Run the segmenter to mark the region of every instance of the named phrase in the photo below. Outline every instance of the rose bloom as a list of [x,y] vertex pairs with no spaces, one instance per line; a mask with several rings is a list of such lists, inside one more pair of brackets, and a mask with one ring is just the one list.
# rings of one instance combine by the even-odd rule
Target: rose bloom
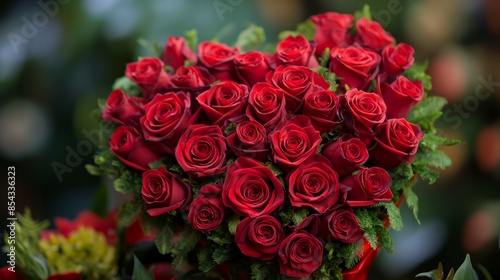
[[399,76],[395,81],[389,84],[385,83],[380,86],[380,92],[387,106],[387,119],[398,118],[406,118],[409,114],[412,108],[418,104],[422,99],[424,95],[424,89],[421,81],[411,81],[403,76]]
[[165,48],[163,54],[163,61],[166,65],[170,65],[175,70],[176,70],[184,65],[185,61],[189,61],[190,63],[195,64],[197,60],[197,57],[187,45],[185,39],[182,37],[176,37],[174,36],[167,39]]
[[317,45],[316,48],[316,55],[320,58],[327,47],[331,50],[338,47],[346,47],[349,45],[352,38],[348,32],[352,26],[354,17],[350,14],[341,14],[333,12],[329,12],[312,16],[310,17],[311,21],[316,25],[314,39]]
[[393,37],[384,30],[380,23],[368,19],[363,17],[359,19],[356,23],[357,35],[356,33],[355,41],[361,45],[375,50],[375,51],[379,52],[387,46],[392,44],[396,41]]
[[152,99],[155,95],[155,94],[164,92],[170,83],[170,79],[167,73],[163,70],[164,64],[160,59],[156,58],[143,58],[136,62],[127,64],[125,74],[127,78],[134,82],[138,84],[144,96],[148,99]]
[[329,85],[323,78],[309,68],[301,66],[279,66],[273,73],[269,73],[266,79],[268,82],[276,87],[281,88],[285,93],[286,105],[286,109],[295,113],[300,109],[303,101],[304,95],[308,92],[313,89],[314,86],[319,89],[328,89]]
[[323,213],[336,203],[340,195],[339,179],[337,173],[332,169],[329,161],[326,158],[316,155],[311,157],[288,174],[287,178],[289,198],[292,206],[297,207],[309,207],[320,213]]
[[180,66],[176,71],[175,75],[172,77],[171,81],[174,86],[181,88],[197,88],[211,85],[209,81],[198,67],[194,66]]
[[222,198],[225,205],[230,208],[236,213],[241,216],[257,217],[263,215],[268,215],[281,207],[284,201],[284,193],[282,184],[269,168],[252,159],[244,157],[238,157],[235,162],[228,167],[225,180],[223,186]]
[[307,278],[322,264],[323,250],[323,244],[314,236],[305,232],[294,232],[287,237],[283,241],[279,250],[279,255],[278,262],[280,269],[280,273],[290,277]]
[[368,147],[372,143],[373,137],[373,127],[385,121],[387,108],[381,96],[375,93],[367,92],[356,90],[351,90],[339,97],[341,104],[343,117],[345,121],[344,124],[354,135],[359,137]]
[[334,72],[337,76],[341,78],[340,83],[341,88],[348,86],[349,89],[357,88],[359,90],[365,90],[373,79],[377,76],[381,59],[379,54],[371,50],[354,46],[350,46],[346,48],[335,48],[331,53],[330,71]]
[[375,132],[376,134],[375,140],[376,144],[374,149],[370,151],[370,160],[375,165],[387,169],[393,168],[404,163],[411,163],[415,158],[419,143],[424,134],[418,125],[411,123],[404,119],[400,118],[401,119],[391,119],[377,127]]
[[143,102],[142,98],[135,97],[131,97],[124,92],[120,89],[115,89],[109,96],[106,102],[106,106],[102,114],[102,119],[124,125],[137,125],[140,117],[144,114]]
[[203,231],[211,231],[217,229],[221,224],[224,218],[225,208],[221,196],[222,190],[220,185],[204,185],[199,191],[198,196],[194,199],[189,208],[188,220],[194,230]]
[[345,178],[341,180],[341,183],[348,188],[346,202],[352,207],[368,206],[376,204],[380,202],[389,202],[392,200],[393,196],[390,186],[392,179],[385,169],[378,167],[362,168],[358,173]]
[[236,56],[234,60],[236,71],[240,81],[248,86],[252,86],[259,82],[264,82],[267,72],[271,71],[269,59],[268,59],[267,55],[257,51],[251,51],[246,53]]
[[274,131],[268,136],[273,156],[273,160],[283,168],[288,170],[303,163],[309,157],[313,155],[317,152],[322,139],[318,131],[312,126],[311,121],[308,116],[298,115],[288,122],[280,129]]
[[393,77],[401,74],[412,66],[414,62],[414,51],[413,47],[405,43],[401,43],[395,46],[387,46],[382,52],[382,66],[383,72],[389,76]]
[[161,166],[158,170],[147,170],[142,175],[142,196],[145,203],[144,207],[147,213],[151,216],[156,216],[175,210],[180,209],[190,203],[192,195],[191,187],[182,181],[182,179],[177,175],[171,173],[166,170],[165,166]]
[[219,81],[230,80],[236,80],[235,78],[234,60],[239,53],[239,48],[231,48],[223,44],[207,41],[199,43],[198,48],[199,62],[208,69],[209,73],[213,75],[215,80],[221,80]]
[[204,111],[208,118],[214,125],[223,126],[229,122],[239,123],[238,122],[245,118],[245,111],[249,95],[247,86],[231,81],[223,81],[213,86],[208,90],[199,95],[197,99],[203,111]]
[[116,128],[109,141],[110,149],[119,160],[126,165],[140,171],[144,171],[149,169],[149,163],[160,160],[162,155],[152,150],[150,145],[144,139],[135,128],[128,126],[121,126]]
[[204,177],[221,174],[225,171],[226,165],[227,149],[225,139],[219,126],[212,126],[201,124],[189,126],[180,139],[175,151],[175,156],[177,161],[183,170],[191,177]]
[[249,257],[264,261],[272,260],[277,255],[280,245],[284,238],[284,233],[280,222],[274,217],[267,215],[264,215],[254,218],[247,217],[238,224],[235,235],[235,243],[243,254]]
[[250,93],[246,112],[246,116],[251,120],[257,121],[265,127],[267,132],[271,131],[287,120],[287,113],[285,107],[286,102],[285,97],[285,92],[282,90],[274,87],[270,84],[262,82],[264,83],[258,83],[254,85]]
[[338,241],[344,243],[353,243],[359,240],[363,237],[364,233],[362,229],[361,229],[353,211],[348,205],[343,204],[339,204],[335,206],[322,216],[321,220],[320,233],[319,233],[325,241]]
[[238,156],[244,156],[256,159],[257,160],[263,162],[267,161],[267,158],[270,154],[270,150],[269,145],[267,141],[267,135],[264,126],[255,121],[245,121],[238,124],[236,128],[234,133],[230,134],[227,138],[227,142],[233,152]]
[[294,37],[290,35],[277,44],[276,53],[276,57],[279,64],[301,66],[306,66],[310,68],[318,67],[319,65],[314,56],[314,49],[311,45],[308,40],[301,35]]
[[326,133],[339,126],[342,122],[339,118],[338,114],[340,106],[335,92],[319,88],[315,88],[304,96],[304,104],[302,113],[310,117],[313,127],[321,133]]
[[351,175],[354,171],[359,170],[364,163],[368,160],[369,156],[368,150],[365,144],[359,139],[345,133],[343,136],[325,146],[321,154],[330,161],[333,169],[337,172],[340,177]]

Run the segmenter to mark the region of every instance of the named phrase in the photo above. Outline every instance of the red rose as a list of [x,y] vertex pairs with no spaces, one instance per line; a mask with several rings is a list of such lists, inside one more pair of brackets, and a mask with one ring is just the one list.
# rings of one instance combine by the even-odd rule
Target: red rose
[[419,81],[411,81],[403,76],[399,76],[395,81],[389,84],[383,84],[380,88],[380,92],[387,106],[387,119],[400,118],[406,118],[413,107],[417,105],[422,99],[424,95],[424,89],[422,83]]
[[286,105],[286,109],[290,111],[295,112],[299,110],[302,104],[303,98],[306,93],[312,89],[315,84],[317,88],[328,89],[330,85],[320,76],[317,73],[306,67],[300,66],[279,66],[273,73],[269,73],[267,77],[268,82],[281,89],[285,92]]
[[282,243],[279,250],[279,256],[278,261],[280,269],[280,273],[290,277],[307,278],[322,264],[323,250],[323,246],[319,240],[314,236],[305,232],[292,232]]
[[316,88],[305,95],[304,100],[304,104],[303,108],[302,113],[310,117],[313,127],[321,133],[326,133],[337,127],[341,122],[338,116],[339,108],[339,104],[338,99],[335,92]]
[[225,80],[236,80],[234,76],[234,61],[235,57],[239,54],[239,49],[237,48],[232,49],[224,44],[206,41],[199,44],[198,47],[198,51],[199,59],[202,65],[206,67],[216,80],[224,81]]
[[144,206],[147,213],[151,216],[156,216],[175,210],[180,209],[191,202],[192,191],[190,186],[183,182],[179,176],[171,173],[166,170],[165,166],[161,166],[158,170],[147,170],[142,175],[142,188],[141,192],[145,204]]
[[225,209],[221,196],[222,190],[220,185],[205,185],[199,190],[199,194],[193,201],[190,206],[188,217],[189,222],[194,229],[200,231],[211,231],[217,229],[224,219]]
[[188,93],[180,92],[174,93],[169,91],[169,93],[156,95],[149,103],[144,106],[145,110],[145,114],[141,119],[141,125],[145,140],[156,142],[161,142],[161,144],[167,146],[170,153],[175,147],[184,130],[189,124],[192,115],[191,112],[191,101]]
[[240,80],[248,86],[252,86],[259,82],[264,82],[267,73],[271,70],[268,57],[264,54],[260,52],[256,51],[251,51],[246,53],[238,55],[234,61],[236,68],[236,72]]
[[341,183],[348,188],[347,193],[347,203],[352,207],[368,206],[376,204],[380,202],[388,202],[392,200],[393,196],[390,186],[392,179],[385,169],[378,167],[373,167],[369,168],[363,168],[356,174],[345,178],[341,180]]
[[14,271],[9,270],[9,268],[11,268],[10,264],[9,266],[5,266],[0,269],[0,279],[5,280],[26,280],[26,278],[20,273],[18,269],[16,270],[14,267]]
[[379,66],[381,59],[379,55],[373,51],[363,48],[352,46],[345,48],[339,48],[332,50],[331,57],[330,70],[335,73],[338,77],[342,78],[340,81],[340,86],[344,89],[346,85],[351,89],[357,88],[357,89],[362,90],[366,89],[369,85],[372,79],[374,79],[378,73]]
[[177,69],[175,74],[171,80],[173,85],[177,87],[184,88],[196,88],[210,85],[210,81],[206,78],[205,78],[203,74],[198,67],[194,66],[182,66]]
[[245,111],[248,99],[248,87],[244,85],[231,81],[223,81],[213,86],[208,90],[204,92],[197,97],[198,102],[212,124],[217,125],[222,127],[229,122],[238,122],[245,117]]
[[352,27],[354,17],[350,14],[340,14],[333,12],[329,12],[312,16],[310,17],[311,21],[316,25],[314,39],[317,45],[316,48],[316,56],[321,57],[325,49],[328,48],[333,49],[339,47],[347,47],[350,43],[351,37],[347,31]]
[[197,57],[187,45],[185,39],[182,37],[174,37],[168,37],[166,44],[163,54],[163,62],[168,65],[173,66],[171,67],[175,70],[184,65],[185,61],[188,61],[194,64],[197,60]]
[[110,148],[117,158],[126,165],[135,169],[142,171],[149,169],[149,163],[159,160],[162,156],[151,149],[150,145],[143,139],[142,135],[139,134],[135,128],[127,126],[121,126],[116,128],[109,142]]
[[263,215],[268,215],[280,207],[284,201],[284,193],[282,184],[269,168],[252,159],[244,157],[238,157],[235,162],[228,167],[223,187],[222,199],[225,205],[230,208],[236,213],[241,216],[257,217]]
[[276,52],[276,57],[279,64],[301,66],[306,66],[311,68],[318,67],[319,65],[314,56],[314,49],[311,45],[309,41],[301,35],[294,37],[290,35],[277,45]]
[[175,151],[175,156],[182,169],[191,177],[203,177],[215,175],[223,173],[226,168],[226,141],[219,126],[210,126],[201,124],[199,125],[190,125],[180,139]]
[[354,135],[359,137],[368,147],[373,139],[373,127],[378,124],[380,124],[385,121],[387,108],[382,97],[375,93],[371,93],[358,90],[350,90],[340,97],[341,107],[344,109],[342,113],[345,121],[345,125],[352,131]]
[[262,125],[255,121],[245,121],[238,124],[234,133],[230,134],[227,138],[227,142],[233,152],[238,156],[244,156],[256,159],[257,160],[263,162],[267,161],[267,158],[270,153],[269,144],[268,146],[266,130]]
[[375,21],[372,21],[366,18],[360,18],[356,23],[357,34],[354,40],[362,46],[373,49],[378,52],[379,52],[387,46],[392,44],[396,41],[391,35],[387,33],[379,23]]
[[363,237],[364,233],[362,229],[361,229],[353,211],[348,205],[339,204],[331,209],[331,210],[324,214],[321,220],[320,234],[324,239],[326,241],[339,241],[343,243],[353,243],[359,240]]
[[274,217],[267,215],[264,215],[254,218],[247,217],[239,223],[236,229],[235,240],[236,244],[244,255],[263,261],[268,261],[273,259],[277,254],[282,241],[284,238],[284,233],[280,222]]
[[368,280],[368,273],[379,251],[378,246],[376,249],[372,249],[369,243],[364,239],[363,246],[363,251],[360,257],[360,261],[353,267],[350,269],[342,271],[342,276],[343,280]]
[[144,113],[142,98],[131,97],[124,92],[120,89],[115,89],[109,96],[106,102],[106,106],[102,114],[102,119],[124,125],[126,124],[133,125],[138,123],[139,119]]
[[282,90],[274,87],[267,83],[256,83],[253,87],[249,95],[248,108],[247,106],[246,114],[249,119],[259,122],[265,127],[267,132],[271,131],[282,122],[286,121],[287,115],[285,107],[285,92]]
[[374,149],[370,151],[370,160],[375,165],[387,169],[392,168],[404,163],[411,163],[415,157],[419,143],[423,136],[423,132],[418,125],[409,122],[402,118],[400,119],[391,119],[377,127],[375,132],[376,136],[375,138],[376,144]]
[[313,155],[317,152],[322,139],[318,131],[312,126],[311,121],[307,116],[299,115],[286,123],[281,129],[276,130],[269,135],[269,139],[272,151],[273,151],[273,160],[285,169],[290,169],[301,164],[309,157]]
[[325,158],[321,156],[316,155],[311,157],[288,174],[287,178],[289,198],[292,206],[297,207],[310,207],[320,213],[326,212],[338,199],[340,195],[339,179],[337,173],[332,169],[329,161]]
[[142,92],[147,99],[153,98],[155,94],[164,92],[170,83],[170,79],[167,73],[163,70],[164,64],[160,59],[156,58],[143,58],[137,62],[127,64],[125,74],[127,78],[138,84]]
[[412,66],[414,62],[414,49],[410,45],[403,43],[393,46],[387,46],[382,52],[382,66],[383,72],[390,76],[396,76],[401,74]]
[[330,161],[333,169],[337,172],[340,177],[351,175],[354,171],[359,170],[364,163],[368,160],[369,154],[366,145],[358,138],[354,138],[346,134],[335,141],[326,145],[323,150],[322,154]]

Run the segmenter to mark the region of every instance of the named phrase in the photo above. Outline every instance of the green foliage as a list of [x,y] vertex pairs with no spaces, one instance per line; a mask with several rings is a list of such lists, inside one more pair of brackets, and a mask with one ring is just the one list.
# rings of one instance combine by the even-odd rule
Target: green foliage
[[377,233],[376,226],[383,226],[382,223],[378,217],[377,211],[370,211],[366,208],[356,208],[355,211],[356,218],[361,228],[364,232],[364,236],[370,245],[371,248],[376,249],[378,244]]
[[154,280],[153,275],[149,272],[147,271],[138,258],[134,255],[133,257],[134,259],[134,266],[133,271],[132,280]]
[[443,169],[450,166],[451,164],[451,159],[441,150],[429,150],[425,152],[419,152],[413,163],[415,165],[425,165],[436,167]]
[[[336,254],[332,253],[333,248],[328,249],[330,250],[329,254],[328,258],[333,259],[330,255],[330,254],[335,255],[336,255],[336,258],[340,258],[343,261],[346,268],[349,269],[353,267],[359,262],[361,254],[362,254],[363,250],[363,246],[359,246],[359,244],[357,243],[351,243],[349,244],[343,244],[339,247],[334,250],[336,250]],[[334,247],[332,246],[327,246],[330,247]]]
[[168,218],[160,224],[158,224],[154,227],[158,230],[156,232],[155,243],[160,253],[163,254],[171,253],[173,250],[173,246],[172,242],[175,235],[174,228],[171,224],[170,220]]
[[105,185],[101,185],[97,190],[95,196],[94,194],[94,199],[92,204],[91,211],[96,214],[102,217],[106,216],[106,215],[108,211],[108,193],[107,188]]
[[387,211],[387,215],[391,226],[394,230],[399,231],[403,228],[403,223],[400,211],[398,207],[392,202],[388,202],[386,203],[382,203],[382,207],[383,205],[385,207]]
[[214,260],[216,264],[221,264],[232,259],[233,258],[237,255],[237,248],[235,248],[234,244],[232,245],[227,244],[220,246],[215,248],[215,249],[212,255],[213,259]]
[[248,26],[242,31],[241,31],[237,38],[235,46],[239,48],[244,51],[248,51],[257,49],[266,39],[265,32],[262,27],[252,24]]
[[285,210],[280,212],[279,215],[283,221],[283,225],[289,225],[293,223],[295,225],[299,225],[302,221],[304,219],[309,215],[309,211],[307,208],[303,207],[299,208],[293,207],[287,207]]
[[[129,95],[132,96],[136,97],[141,95],[140,89],[139,88],[136,83],[135,83],[129,79],[125,76],[116,79],[112,87],[113,90],[120,89],[122,90]],[[98,106],[101,107],[103,106]],[[101,111],[103,110],[102,108]]]
[[403,191],[404,195],[406,195],[406,202],[407,204],[413,211],[414,216],[418,223],[419,225],[420,223],[420,221],[418,217],[419,206],[418,205],[418,197],[415,193],[411,188],[407,187],[408,188],[404,188]]
[[256,261],[252,263],[251,268],[251,279],[254,280],[271,280],[278,279],[278,275],[276,274],[276,270],[270,264],[266,262],[264,262]]
[[442,114],[442,109],[447,103],[446,99],[436,96],[425,96],[422,100],[418,105],[413,108],[409,115],[407,119],[411,122],[420,125],[423,131],[427,133],[435,131],[434,123]]
[[230,244],[234,242],[234,237],[228,230],[227,231],[228,227],[227,221],[226,223],[224,223],[220,226],[214,231],[210,232],[207,233],[207,238],[212,241],[218,245],[225,245]]
[[127,169],[127,168],[122,167],[118,168],[120,176],[114,181],[114,188],[119,192],[127,194],[139,194],[141,190],[142,186],[142,179],[139,174],[133,171]]
[[308,19],[308,20],[298,24],[296,30],[292,31],[291,30],[283,31],[278,35],[279,40],[283,40],[290,35],[294,37],[301,35],[305,37],[306,39],[310,41],[314,39],[315,31],[316,27],[312,21]]
[[[444,276],[443,268],[441,263],[439,263],[439,265],[437,269],[427,272],[417,274],[415,277],[427,277],[436,280],[442,280]],[[453,267],[450,271],[446,280],[452,280],[454,275],[454,271]]]
[[132,224],[140,213],[143,208],[143,203],[141,198],[136,196],[133,200],[123,203],[120,208],[118,214],[118,227],[121,228],[125,228]]
[[145,49],[152,53],[155,57],[161,57],[162,53],[162,49],[156,40],[155,40],[151,42],[141,38],[137,40],[137,43]]
[[453,278],[453,280],[473,280],[475,279],[474,270],[472,266],[469,254],[467,254],[465,259],[463,263],[457,270]]
[[421,81],[425,90],[425,91],[429,91],[433,88],[432,87],[431,77],[425,73],[428,66],[428,62],[426,62],[421,64],[415,63],[413,64],[411,68],[407,70],[404,74],[408,79]]
[[224,135],[228,136],[229,135],[233,132],[234,132],[237,126],[237,124],[235,123],[231,123],[225,128],[224,132]]
[[208,246],[204,246],[199,249],[197,254],[198,262],[199,263],[198,267],[201,271],[206,273],[207,272],[211,271],[216,265],[212,257],[212,249],[211,247],[207,245]]
[[356,11],[354,14],[354,20],[356,21],[360,19],[361,18],[365,18],[369,20],[373,20],[372,19],[370,8],[368,4],[366,4],[362,7],[364,8],[360,11]]
[[198,50],[197,49],[198,41],[198,34],[196,29],[191,29],[193,30],[186,31],[185,34],[186,42],[190,49],[194,51]]
[[270,169],[276,177],[281,176],[283,172],[282,171],[278,166],[271,162],[266,162],[264,165]]
[[233,235],[236,233],[236,229],[240,221],[240,217],[238,215],[234,214],[228,220],[228,228],[229,232]]
[[434,150],[439,146],[450,146],[463,143],[462,142],[462,141],[454,139],[450,139],[434,134],[425,134],[422,139],[420,143],[420,146],[425,148],[429,148],[430,150]]

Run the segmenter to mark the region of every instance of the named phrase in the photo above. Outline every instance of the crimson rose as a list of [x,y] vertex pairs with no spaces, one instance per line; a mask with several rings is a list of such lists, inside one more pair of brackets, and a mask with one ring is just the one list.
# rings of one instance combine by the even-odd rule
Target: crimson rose
[[191,202],[192,191],[190,186],[183,182],[179,176],[171,173],[166,170],[165,166],[161,166],[158,170],[147,170],[142,175],[142,196],[145,203],[144,207],[145,207],[147,213],[151,216],[157,216],[170,211],[179,209],[185,206]]
[[239,49],[235,48],[233,49],[223,44],[212,42],[206,41],[198,44],[198,50],[199,60],[203,66],[205,66],[208,70],[215,78],[215,80],[221,80],[219,81],[230,80],[235,80],[234,73],[234,61],[235,57],[239,54]]
[[264,54],[260,52],[256,51],[251,51],[246,53],[238,55],[234,60],[236,71],[240,81],[244,83],[248,86],[252,86],[259,82],[264,82],[267,73],[271,70],[269,61],[268,57]]
[[378,73],[379,66],[381,59],[377,53],[371,50],[359,47],[351,46],[345,48],[337,48],[332,50],[331,55],[330,71],[334,72],[337,76],[341,78],[340,83],[341,88],[345,88],[347,85],[350,90],[356,88],[360,90],[365,90]]
[[311,68],[318,67],[319,65],[314,56],[314,49],[306,38],[301,35],[294,37],[290,35],[277,45],[276,52],[276,56],[279,64],[290,65],[302,66],[306,66]]
[[166,44],[163,54],[163,61],[166,65],[170,65],[175,70],[184,65],[185,61],[189,61],[193,64],[196,63],[197,59],[196,55],[192,51],[187,45],[185,39],[182,37],[177,37],[173,36],[168,38]]
[[424,89],[421,81],[411,81],[403,76],[399,76],[395,81],[389,84],[384,84],[380,86],[380,92],[387,107],[387,119],[398,118],[406,118],[413,107],[417,105],[422,99],[424,95]]
[[115,122],[119,124],[126,125],[124,124],[132,125],[136,125],[138,122],[140,117],[144,114],[144,110],[142,102],[143,98],[131,97],[124,92],[120,89],[116,89],[111,93],[106,102],[106,106],[102,114],[102,118],[105,120]]
[[255,121],[245,121],[238,124],[236,128],[234,133],[230,134],[227,138],[227,142],[233,152],[238,156],[244,156],[253,158],[259,161],[263,162],[267,161],[267,158],[270,153],[269,144],[268,146],[266,130],[262,125]]
[[323,250],[323,245],[316,237],[308,233],[300,231],[301,232],[294,232],[284,239],[279,250],[279,256],[278,261],[280,269],[280,273],[290,277],[307,278],[322,264]]
[[333,12],[322,13],[324,14],[313,15],[310,19],[316,25],[314,39],[317,45],[316,50],[316,56],[321,57],[325,49],[328,48],[333,49],[339,47],[347,47],[352,39],[348,31],[352,28],[354,16],[350,14],[341,14]]
[[321,133],[326,133],[337,127],[341,122],[338,115],[339,109],[339,103],[336,94],[332,91],[315,88],[311,91],[306,94],[304,100],[304,104],[303,108],[302,113],[310,117],[313,127]]
[[355,138],[349,135],[345,134],[335,141],[326,145],[323,150],[322,154],[330,161],[333,169],[337,172],[340,177],[351,175],[355,171],[361,168],[361,166],[369,159],[369,154],[366,146],[359,138]]
[[383,50],[382,55],[382,64],[383,72],[389,76],[396,76],[401,74],[412,66],[414,62],[414,49],[409,44],[401,43],[395,46],[388,46]]
[[155,94],[163,92],[167,88],[170,83],[170,79],[167,73],[163,70],[164,64],[160,59],[156,58],[143,58],[137,62],[127,64],[126,70],[125,74],[127,78],[138,84],[142,92],[147,99],[153,98]]
[[254,85],[250,93],[246,113],[247,117],[251,120],[257,121],[265,127],[267,132],[272,131],[275,127],[287,120],[287,113],[285,107],[286,102],[285,99],[285,92],[282,90],[274,87],[270,84],[262,82]]
[[211,231],[217,229],[224,219],[225,209],[221,196],[222,190],[220,185],[204,185],[199,191],[198,195],[190,205],[188,217],[189,222],[194,229],[200,231]]
[[368,19],[363,17],[359,19],[356,23],[357,34],[355,40],[358,43],[362,46],[373,49],[378,52],[379,52],[387,46],[393,44],[396,40],[384,30],[380,23]]
[[341,180],[341,184],[348,187],[347,194],[347,204],[353,207],[368,206],[376,204],[380,202],[388,202],[392,200],[393,196],[390,186],[392,179],[385,169],[378,167],[362,168],[358,173],[345,178]]
[[244,255],[264,261],[272,260],[277,254],[282,241],[284,238],[284,233],[280,222],[274,217],[267,215],[264,215],[254,218],[247,217],[238,224],[235,235],[235,242],[236,244]]
[[228,167],[223,187],[222,198],[225,205],[230,208],[236,213],[241,216],[257,217],[263,215],[268,215],[280,207],[284,201],[284,193],[282,184],[269,168],[252,159],[244,157],[238,157],[235,162]]
[[171,80],[172,84],[177,87],[186,88],[196,88],[210,85],[210,81],[207,79],[199,68],[194,66],[182,66],[177,69],[175,74]]
[[329,241],[333,238],[334,241],[339,241],[343,243],[353,243],[359,240],[363,237],[364,233],[360,227],[355,215],[352,209],[348,205],[342,204],[338,204],[322,216],[321,221],[320,231],[320,235],[325,241]]

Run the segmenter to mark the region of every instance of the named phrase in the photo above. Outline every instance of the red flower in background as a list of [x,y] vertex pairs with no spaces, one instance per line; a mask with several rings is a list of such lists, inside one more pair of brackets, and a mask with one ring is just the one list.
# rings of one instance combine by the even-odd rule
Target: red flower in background
[[392,44],[396,41],[393,37],[384,30],[380,23],[368,19],[363,17],[357,20],[356,24],[357,34],[354,40],[362,46],[373,49],[378,52],[379,52],[387,46]]
[[316,25],[314,39],[317,45],[316,48],[316,55],[320,58],[327,47],[331,50],[338,47],[347,47],[352,39],[348,32],[353,24],[354,16],[350,14],[341,14],[333,12],[329,12],[312,16],[310,17],[311,21]]
[[167,39],[163,54],[163,62],[167,65],[172,66],[173,69],[176,70],[185,64],[186,60],[192,64],[195,64],[197,60],[197,57],[187,45],[185,39],[182,37],[178,37],[172,36]]
[[210,73],[214,76],[214,79],[222,81],[227,80],[235,80],[234,60],[239,53],[239,48],[231,48],[225,45],[220,43],[210,42],[206,41],[199,44],[198,49],[199,61],[201,65],[206,67]]

